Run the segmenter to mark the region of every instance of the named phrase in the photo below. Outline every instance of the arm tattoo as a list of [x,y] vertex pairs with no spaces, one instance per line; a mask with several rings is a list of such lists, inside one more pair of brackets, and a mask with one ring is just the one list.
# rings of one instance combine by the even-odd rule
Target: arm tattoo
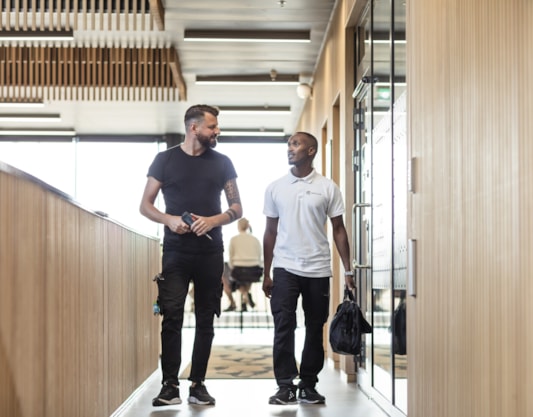
[[230,208],[224,213],[227,214],[229,216],[230,220],[230,222],[234,222],[232,221],[236,220],[237,215],[235,211],[231,208]]
[[241,203],[239,192],[237,187],[236,180],[234,179],[230,179],[232,180],[227,181],[224,187],[224,188],[229,207],[230,206],[235,203],[240,205]]
[[237,204],[241,205],[240,197],[238,189],[236,182],[236,179],[232,179],[227,181],[224,187],[224,189],[228,203],[229,209],[224,213],[228,215],[230,223],[234,221],[238,218],[237,212],[231,207],[233,204]]

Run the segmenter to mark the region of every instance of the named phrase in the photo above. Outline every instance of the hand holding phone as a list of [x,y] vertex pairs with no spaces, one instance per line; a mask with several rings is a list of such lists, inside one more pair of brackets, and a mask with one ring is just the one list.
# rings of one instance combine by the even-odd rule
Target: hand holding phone
[[[181,216],[184,223],[186,223],[190,228],[194,222],[194,220],[192,216],[189,212],[185,211],[186,212],[183,212],[182,216]],[[206,233],[205,236],[211,240],[212,240],[211,236],[210,235]]]

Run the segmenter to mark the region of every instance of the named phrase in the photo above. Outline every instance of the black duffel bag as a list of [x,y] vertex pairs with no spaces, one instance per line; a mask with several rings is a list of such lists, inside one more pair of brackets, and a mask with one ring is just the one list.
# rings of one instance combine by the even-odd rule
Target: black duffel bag
[[260,266],[243,267],[239,266],[235,266],[231,271],[230,280],[234,281],[241,284],[251,283],[256,282],[260,282],[263,275],[263,268]]
[[329,332],[329,339],[332,350],[336,353],[350,355],[359,355],[361,352],[361,341],[363,333],[371,333],[372,329],[371,325],[365,319],[359,307],[355,301],[352,292],[346,288],[344,301],[338,307],[335,315],[330,325]]

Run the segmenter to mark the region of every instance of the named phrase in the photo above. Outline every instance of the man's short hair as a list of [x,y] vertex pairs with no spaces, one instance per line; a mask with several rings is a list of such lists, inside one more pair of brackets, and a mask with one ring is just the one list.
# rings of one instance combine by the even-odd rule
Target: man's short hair
[[308,138],[311,142],[311,146],[313,146],[318,152],[318,142],[316,138],[316,137],[309,133],[307,132],[299,131],[294,134],[301,135],[302,135]]
[[216,117],[218,116],[219,112],[218,108],[208,105],[202,104],[197,105],[190,106],[187,110],[184,117],[185,126],[188,127],[192,121],[201,121],[205,118],[205,113],[209,113]]

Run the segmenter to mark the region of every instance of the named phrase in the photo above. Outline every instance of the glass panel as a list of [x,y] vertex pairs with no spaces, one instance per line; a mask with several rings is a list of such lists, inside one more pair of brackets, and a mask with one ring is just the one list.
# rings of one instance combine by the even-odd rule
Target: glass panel
[[158,151],[158,144],[154,142],[150,143],[117,143],[79,142],[77,156],[77,192],[76,199],[90,209],[104,212],[110,217],[137,231],[154,236],[158,235],[158,225],[139,214],[139,206],[146,181],[146,176],[149,166]]
[[[371,124],[371,109],[369,97],[369,89],[365,88],[357,99],[357,108],[356,153],[359,157],[357,161],[355,202],[353,223],[355,227],[354,242],[354,259],[360,265],[369,265],[371,260],[371,222],[372,207],[364,207],[371,204],[371,150],[367,129]],[[371,289],[371,280],[372,274],[371,269],[363,268],[355,268],[357,281],[359,298],[358,302],[363,313],[368,321],[371,322],[371,306],[369,293]],[[363,337],[362,353],[359,359],[359,367],[366,369],[371,369],[372,351],[371,353],[372,339],[370,334]]]
[[372,148],[373,158],[373,181],[372,185],[373,193],[372,199],[373,203],[372,260],[372,271],[374,339],[374,386],[388,399],[392,401],[392,369],[391,336],[392,294],[391,290],[392,256],[392,196],[391,171],[392,149],[390,137],[391,123],[389,117],[383,117],[373,132],[373,144]]
[[59,190],[73,197],[75,196],[75,173],[74,142],[44,142],[0,142],[0,157],[2,161],[27,173],[41,180]]
[[393,401],[393,389],[392,384],[393,372],[391,336],[392,300],[392,202],[392,140],[391,136],[392,124],[391,104],[392,100],[391,80],[392,76],[391,49],[391,0],[375,0],[372,19],[373,75],[373,123],[372,142],[373,166],[372,199],[373,203],[372,260],[372,286],[374,337],[374,387],[388,400]]
[[407,415],[407,367],[408,363],[406,347],[406,314],[407,250],[407,184],[405,180],[407,176],[407,152],[406,97],[406,44],[405,40],[406,24],[406,0],[394,0],[393,55],[394,59],[393,92],[394,106],[393,110],[394,184],[394,216],[393,220],[394,228],[394,270],[393,279],[394,295],[393,334],[394,369],[394,404]]

